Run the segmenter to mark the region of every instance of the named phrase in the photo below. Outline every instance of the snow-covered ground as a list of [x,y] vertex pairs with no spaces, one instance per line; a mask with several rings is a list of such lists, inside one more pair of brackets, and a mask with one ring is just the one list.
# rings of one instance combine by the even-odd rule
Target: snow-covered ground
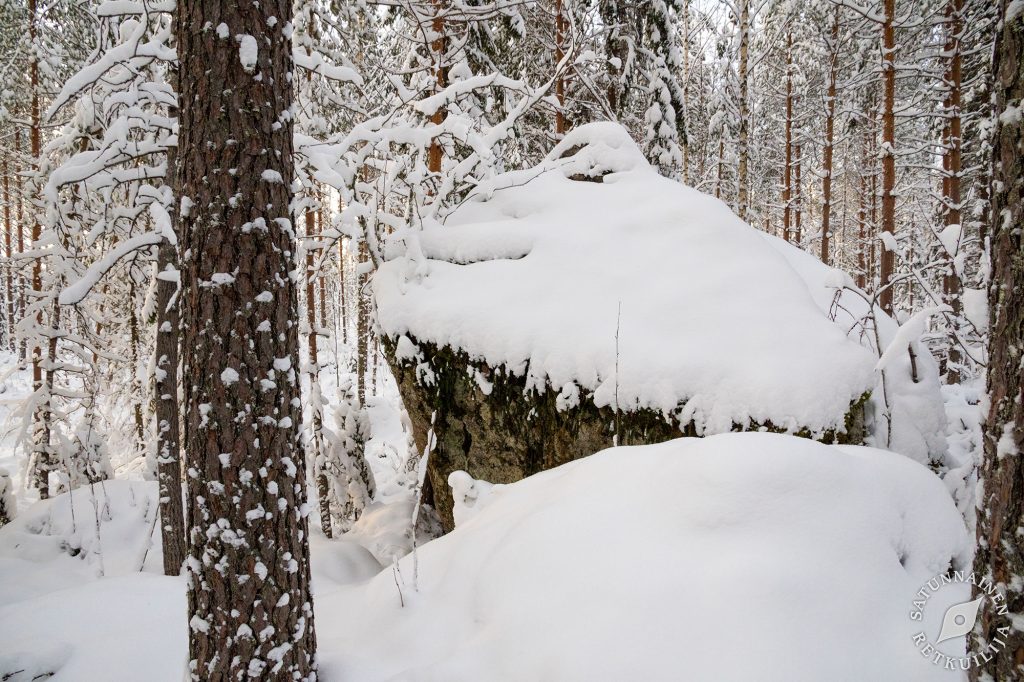
[[[946,673],[918,654],[911,637],[920,629],[937,632],[943,609],[930,609],[923,625],[908,618],[914,594],[930,577],[969,564],[971,539],[946,487],[929,469],[899,454],[867,448],[828,446],[784,435],[748,433],[679,440],[652,446],[614,448],[513,484],[491,487],[460,479],[459,528],[392,564],[392,559],[408,551],[403,534],[410,506],[398,481],[348,535],[329,541],[313,527],[311,553],[322,679],[359,681],[396,680],[715,680],[858,681],[961,680],[961,673]],[[153,535],[154,483],[117,479],[26,507],[0,534],[0,673],[20,682],[56,668],[55,681],[180,681],[186,654],[184,581],[160,575],[159,534]],[[381,397],[372,409],[379,447],[397,447],[404,436],[399,415]],[[950,656],[964,651],[962,636],[940,645]],[[377,474],[401,470],[384,457],[374,457]],[[966,597],[964,589],[942,595],[949,603]]]

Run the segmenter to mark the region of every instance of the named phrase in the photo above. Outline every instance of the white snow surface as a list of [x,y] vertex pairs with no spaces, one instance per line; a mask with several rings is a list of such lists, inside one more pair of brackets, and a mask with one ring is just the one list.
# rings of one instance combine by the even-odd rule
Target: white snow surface
[[[452,533],[419,548],[416,586],[412,555],[384,567],[349,535],[328,541],[313,527],[311,549],[319,660],[322,680],[450,682],[545,680],[597,682],[687,680],[698,682],[848,682],[963,681],[962,673],[945,673],[916,651],[911,636],[921,629],[935,636],[946,604],[929,605],[922,625],[908,618],[914,593],[933,575],[967,565],[971,540],[943,484],[925,467],[894,453],[864,447],[830,446],[780,434],[731,433],[701,439],[685,438],[656,445],[613,448],[506,486],[460,480],[480,490],[473,507]],[[187,628],[184,579],[160,576],[159,533],[143,564],[156,492],[155,483],[109,482],[92,496],[84,489],[75,490],[76,529],[72,529],[68,494],[32,506],[0,532],[0,675],[23,669],[27,678],[55,670],[54,682],[93,680],[109,682],[180,680],[184,670]],[[101,525],[106,575],[100,578],[92,499],[111,506]],[[963,653],[963,637],[939,645],[949,655]],[[84,550],[71,557],[66,543]]]
[[[968,562],[970,537],[941,481],[923,466],[894,453],[863,447],[825,445],[780,434],[732,433],[702,439],[687,438],[656,445],[613,448],[509,485],[493,487],[455,531],[420,548],[418,591],[413,588],[411,555],[364,585],[326,594],[317,601],[318,614],[345,614],[317,621],[324,679],[441,681],[502,680],[616,681],[629,680],[894,682],[962,679],[928,662],[914,647],[911,636],[920,629],[937,634],[943,608],[928,609],[923,626],[908,618],[913,596],[930,577]],[[950,655],[964,651],[962,638],[941,645]]]
[[[876,306],[872,309],[870,299],[854,285],[849,275],[840,270],[826,266],[818,258],[775,236],[760,232],[760,236],[788,261],[791,267],[800,274],[818,305],[853,340],[868,349],[875,358],[889,352],[885,362],[885,384],[883,388],[880,372],[876,372],[867,417],[870,433],[867,444],[899,452],[921,463],[943,463],[955,467],[962,465],[957,458],[947,461],[948,449],[946,439],[947,422],[937,363],[920,337],[915,320],[909,320],[902,326]],[[915,382],[908,347],[913,347],[916,355],[917,377]],[[892,422],[891,435],[887,420]]]
[[[590,124],[571,132],[539,168],[499,176],[441,223],[395,233],[373,281],[381,330],[395,338],[407,333],[421,341],[463,349],[473,358],[531,376],[532,384],[559,389],[573,381],[591,394],[598,406],[619,404],[623,409],[652,408],[695,423],[699,433],[710,434],[765,421],[789,430],[841,428],[850,403],[872,388],[874,358],[819,309],[800,274],[750,226],[742,222],[721,201],[658,175],[647,163],[626,132],[615,124]],[[582,171],[611,172],[599,183],[569,179]],[[565,150],[579,147],[573,158],[558,158]]]

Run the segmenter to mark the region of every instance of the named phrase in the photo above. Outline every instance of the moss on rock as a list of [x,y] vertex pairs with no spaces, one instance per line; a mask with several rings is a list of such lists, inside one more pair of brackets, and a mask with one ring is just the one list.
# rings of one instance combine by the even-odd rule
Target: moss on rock
[[[436,445],[429,459],[423,501],[435,507],[446,531],[453,529],[453,496],[446,480],[453,471],[464,470],[474,477],[497,483],[511,483],[538,472],[584,457],[612,445],[618,420],[619,445],[656,444],[679,436],[698,436],[694,423],[679,424],[674,416],[644,408],[621,411],[617,418],[613,407],[597,407],[586,390],[580,389],[578,400],[561,401],[557,390],[538,390],[530,386],[526,376],[471,359],[465,352],[412,340],[419,352],[416,358],[396,354],[397,339],[384,338],[383,346],[413,427],[417,449],[424,450],[433,417]],[[867,393],[852,404],[845,417],[846,431],[830,431],[816,435],[816,441],[861,444],[864,437],[864,408],[868,397]],[[747,430],[786,431],[769,423],[747,426]],[[806,438],[814,435],[805,429],[795,434]]]

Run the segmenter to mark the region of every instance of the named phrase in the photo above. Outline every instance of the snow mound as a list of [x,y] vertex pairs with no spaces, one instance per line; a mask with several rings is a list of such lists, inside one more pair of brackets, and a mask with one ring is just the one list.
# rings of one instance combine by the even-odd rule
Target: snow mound
[[[417,591],[412,588],[413,556],[359,588],[320,595],[317,613],[345,614],[344,618],[317,618],[324,679],[368,680],[629,680],[888,681],[951,679],[917,652],[911,637],[922,626],[908,618],[912,597],[931,576],[968,563],[970,538],[942,483],[926,468],[900,455],[871,448],[827,445],[779,434],[737,433],[644,446],[614,448],[505,486],[495,487],[457,530],[419,549]],[[947,642],[951,651],[964,648],[962,638]]]
[[798,271],[717,199],[658,176],[618,125],[602,124],[579,127],[537,168],[497,177],[441,223],[395,233],[373,281],[379,322],[384,333],[464,350],[474,359],[530,376],[532,385],[560,390],[571,383],[583,389],[601,407],[617,404],[624,409],[650,408],[692,423],[702,435],[765,423],[790,431],[842,429],[849,406],[872,388],[874,359],[819,309]]

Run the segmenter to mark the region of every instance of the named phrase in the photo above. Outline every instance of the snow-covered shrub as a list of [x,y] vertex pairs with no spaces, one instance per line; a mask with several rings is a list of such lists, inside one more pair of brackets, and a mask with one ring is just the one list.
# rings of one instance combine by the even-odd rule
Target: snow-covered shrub
[[349,380],[347,387],[343,386],[338,390],[342,397],[334,411],[334,429],[324,427],[323,431],[327,444],[323,469],[328,477],[329,491],[331,498],[330,510],[334,525],[343,532],[348,531],[373,500],[376,490],[375,478],[365,458],[365,444],[369,435],[369,424],[365,410],[360,406]]

